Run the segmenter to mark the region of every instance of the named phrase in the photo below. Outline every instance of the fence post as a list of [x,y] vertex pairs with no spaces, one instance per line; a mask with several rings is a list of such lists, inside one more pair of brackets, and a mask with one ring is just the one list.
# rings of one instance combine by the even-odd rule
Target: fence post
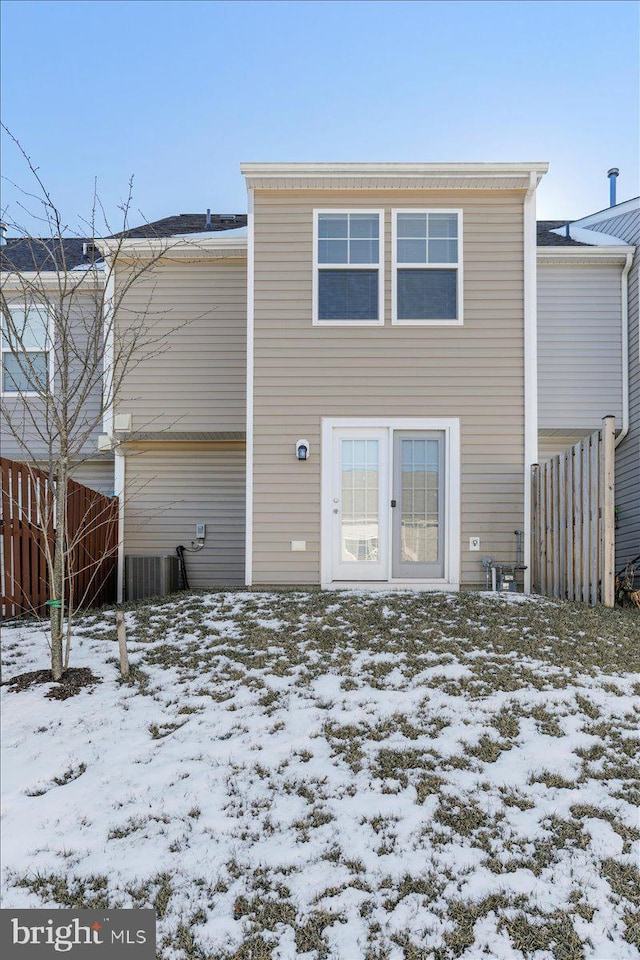
[[602,467],[601,500],[602,535],[601,600],[604,606],[613,607],[615,599],[615,416],[608,416],[603,419],[602,436]]
[[530,552],[531,578],[530,585],[531,593],[539,593],[538,574],[540,560],[539,557],[540,547],[538,526],[539,520],[539,494],[538,490],[539,464],[536,463],[531,465],[531,514],[530,535],[531,539]]

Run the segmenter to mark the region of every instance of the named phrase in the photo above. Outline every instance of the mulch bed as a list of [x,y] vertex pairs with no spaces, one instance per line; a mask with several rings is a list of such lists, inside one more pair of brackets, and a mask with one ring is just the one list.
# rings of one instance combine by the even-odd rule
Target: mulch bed
[[50,670],[41,670],[26,672],[4,681],[2,685],[7,686],[16,692],[23,691],[40,684],[52,684],[51,689],[45,694],[46,698],[61,700],[77,695],[83,687],[89,687],[101,682],[100,678],[93,674],[90,668],[69,668],[59,681],[52,681]]

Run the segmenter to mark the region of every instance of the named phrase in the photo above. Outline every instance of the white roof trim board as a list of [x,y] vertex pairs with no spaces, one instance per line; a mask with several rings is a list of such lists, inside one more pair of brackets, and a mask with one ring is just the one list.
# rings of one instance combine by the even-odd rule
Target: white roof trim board
[[[594,246],[612,246],[617,247],[630,246],[611,234],[603,233],[591,230],[577,225],[578,222],[572,222],[569,227],[569,232],[570,238],[578,242]],[[566,236],[566,227],[552,229],[550,232],[560,236]],[[605,219],[600,216],[600,220]]]
[[241,171],[246,178],[248,188],[277,189],[321,189],[325,188],[372,189],[494,189],[530,189],[533,176],[537,185],[549,166],[545,162],[528,163],[490,163],[241,163]]
[[579,227],[587,227],[591,224],[595,224],[613,219],[617,217],[625,215],[634,211],[640,211],[640,196],[618,204],[612,207],[609,207],[580,219],[572,222]]
[[218,232],[213,233],[209,231],[203,234],[190,234],[173,237],[151,238],[133,238],[113,240],[96,240],[96,244],[104,256],[137,257],[164,255],[171,259],[203,259],[244,258],[247,254],[247,238],[234,231],[221,231],[221,233],[233,232],[235,235],[231,237],[220,236]]

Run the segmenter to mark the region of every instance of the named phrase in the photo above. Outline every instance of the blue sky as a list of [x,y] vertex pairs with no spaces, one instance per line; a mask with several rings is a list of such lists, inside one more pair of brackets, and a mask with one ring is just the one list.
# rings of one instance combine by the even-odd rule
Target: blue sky
[[[639,8],[635,0],[503,2],[367,2],[187,2],[112,2],[4,0],[2,7],[2,117],[37,164],[59,207],[73,225],[89,208],[95,176],[106,208],[114,212],[132,174],[135,178],[135,205],[148,220],[179,212],[246,210],[246,199],[240,161],[382,161],[549,160],[551,167],[538,192],[539,217],[578,218],[608,205],[607,168],[619,166],[619,200],[639,194]],[[10,144],[4,148],[3,174],[9,180],[30,186],[23,164]],[[22,218],[13,186],[4,182],[2,204],[16,220]]]

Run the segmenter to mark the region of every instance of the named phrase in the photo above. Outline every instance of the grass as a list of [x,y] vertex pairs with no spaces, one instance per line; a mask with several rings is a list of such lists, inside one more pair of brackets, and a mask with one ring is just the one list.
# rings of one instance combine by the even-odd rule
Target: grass
[[[477,595],[347,595],[310,591],[284,591],[276,595],[232,591],[218,594],[191,593],[164,604],[132,605],[127,618],[133,672],[124,692],[159,708],[144,728],[150,750],[180,752],[200,743],[200,760],[224,797],[215,820],[192,766],[163,790],[163,800],[184,794],[184,812],[168,812],[156,802],[143,817],[129,814],[127,796],[103,840],[108,851],[116,843],[123,858],[135,857],[139,845],[164,836],[177,864],[193,850],[211,851],[206,870],[173,873],[164,869],[134,883],[101,874],[82,875],[71,862],[59,873],[13,872],[11,883],[51,906],[153,906],[159,915],[159,958],[175,960],[263,960],[304,955],[309,960],[451,960],[491,955],[490,945],[498,941],[529,960],[619,960],[604,956],[601,935],[626,959],[640,946],[637,860],[640,838],[634,813],[640,777],[636,675],[640,672],[640,618],[635,610],[606,610],[567,603],[490,601]],[[203,932],[213,915],[231,923],[228,942],[211,949]],[[113,641],[110,616],[85,618],[82,635]],[[361,957],[340,955],[341,928],[359,929]],[[227,750],[222,773],[208,758],[208,735]],[[68,769],[52,783],[66,786],[86,772],[84,763]],[[547,891],[546,898],[521,891],[531,877],[530,891]],[[222,836],[230,838],[226,855],[218,855]],[[602,934],[604,899],[608,928]]]

